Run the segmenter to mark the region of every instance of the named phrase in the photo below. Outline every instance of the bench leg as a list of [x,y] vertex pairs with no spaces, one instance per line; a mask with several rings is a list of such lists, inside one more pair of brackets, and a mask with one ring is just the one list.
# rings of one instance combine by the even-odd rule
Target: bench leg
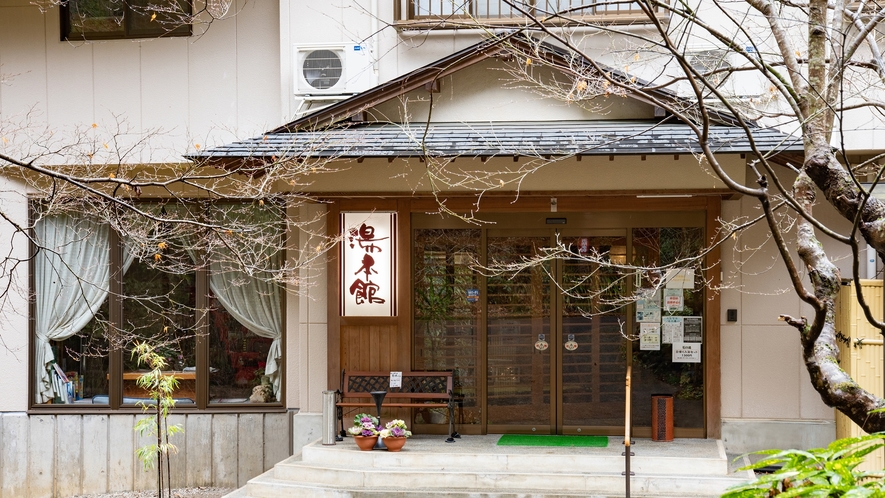
[[347,434],[344,428],[343,421],[343,409],[341,406],[337,406],[337,415],[339,423],[340,431],[339,435],[336,437],[336,441],[343,441]]
[[446,440],[447,443],[454,443],[456,438],[462,437],[455,431],[454,426],[454,404],[451,400],[448,402],[449,420],[449,436]]

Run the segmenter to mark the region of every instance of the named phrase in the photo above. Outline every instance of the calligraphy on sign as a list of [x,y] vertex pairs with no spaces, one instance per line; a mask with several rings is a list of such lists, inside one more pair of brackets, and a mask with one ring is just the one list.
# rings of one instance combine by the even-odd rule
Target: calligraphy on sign
[[341,316],[395,316],[395,214],[391,212],[346,212],[341,214],[342,239],[341,250]]

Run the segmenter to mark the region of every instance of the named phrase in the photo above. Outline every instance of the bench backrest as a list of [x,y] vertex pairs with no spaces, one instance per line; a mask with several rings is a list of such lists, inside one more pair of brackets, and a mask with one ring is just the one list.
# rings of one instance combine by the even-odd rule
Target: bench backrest
[[396,388],[389,388],[389,372],[354,372],[344,371],[343,376],[342,394],[344,398],[352,397],[361,398],[371,398],[371,391],[388,391],[385,399],[398,398],[429,399],[448,399],[453,389],[453,372],[402,372],[402,387]]

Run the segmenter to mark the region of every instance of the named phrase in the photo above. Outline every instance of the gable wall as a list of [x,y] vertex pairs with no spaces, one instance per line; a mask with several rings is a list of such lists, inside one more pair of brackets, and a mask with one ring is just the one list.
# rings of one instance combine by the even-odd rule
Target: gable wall
[[[507,69],[515,66],[518,62],[507,63],[491,59],[476,64],[440,80],[438,93],[432,93],[424,89],[412,91],[402,97],[381,104],[369,111],[369,120],[399,122],[460,122],[579,120],[653,119],[654,115],[653,107],[630,98],[612,95],[598,97],[592,100],[568,101],[555,99],[540,91],[538,86],[517,80]],[[546,68],[532,68],[531,74],[540,81],[560,83],[563,97],[572,89],[568,79],[561,74]]]

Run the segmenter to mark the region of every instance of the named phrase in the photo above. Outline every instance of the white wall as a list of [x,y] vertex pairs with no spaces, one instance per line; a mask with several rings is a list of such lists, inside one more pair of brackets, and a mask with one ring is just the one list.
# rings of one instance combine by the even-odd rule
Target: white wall
[[58,7],[42,11],[27,0],[4,0],[0,5],[0,115],[1,121],[25,122],[37,128],[48,127],[56,133],[71,133],[76,128],[91,130],[104,142],[114,145],[107,137],[119,130],[125,132],[122,143],[132,143],[144,133],[159,132],[150,147],[126,158],[126,162],[181,161],[181,155],[199,144],[204,147],[256,135],[278,125],[281,120],[280,89],[278,3],[269,1],[237,0],[231,10],[234,14],[208,24],[195,24],[192,37],[84,42],[60,42],[60,17]]

